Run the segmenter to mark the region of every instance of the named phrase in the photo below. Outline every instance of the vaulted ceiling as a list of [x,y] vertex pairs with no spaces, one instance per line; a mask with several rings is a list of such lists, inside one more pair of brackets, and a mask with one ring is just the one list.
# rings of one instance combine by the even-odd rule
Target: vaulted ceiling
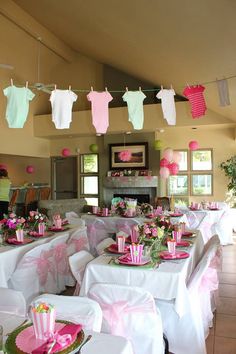
[[69,0],[42,0],[38,1],[26,0],[13,0],[21,7],[43,25],[76,51],[91,57],[102,63],[112,66],[129,74],[157,85],[163,85],[168,88],[172,84],[176,92],[181,94],[185,85],[201,83],[205,84],[206,90],[205,95],[208,107],[236,123],[236,77],[228,80],[231,105],[226,107],[220,107],[217,89],[214,80],[236,76],[236,0],[230,0],[134,0]]

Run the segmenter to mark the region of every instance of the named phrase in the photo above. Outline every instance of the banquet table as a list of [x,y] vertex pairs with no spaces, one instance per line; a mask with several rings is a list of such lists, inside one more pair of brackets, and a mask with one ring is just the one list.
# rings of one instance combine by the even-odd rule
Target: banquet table
[[47,237],[43,237],[35,239],[32,243],[30,243],[18,246],[19,245],[13,245],[1,244],[0,247],[0,287],[8,288],[8,282],[10,279],[16,268],[18,263],[24,255],[29,251],[35,247],[45,243],[49,242],[53,239],[58,238],[62,238],[67,232],[69,235],[76,230],[76,227],[71,227],[66,230],[59,233],[52,233],[52,235]]
[[[125,217],[117,215],[104,217],[96,215],[90,214],[82,214],[81,218],[84,220],[88,228],[87,233],[92,253],[96,254],[95,250],[95,246],[105,238],[111,236],[109,235],[114,234],[121,230],[129,234],[131,228],[135,225],[140,225],[148,221],[150,222],[152,219],[143,216],[129,217]],[[170,217],[170,221],[173,225],[179,222],[185,222],[188,226],[188,221],[186,216],[187,215],[183,214],[179,217]],[[94,226],[96,229],[96,233],[92,230],[91,226]],[[93,240],[95,236],[96,240]]]
[[185,259],[165,261],[161,262],[157,268],[148,268],[140,266],[130,266],[118,265],[109,262],[115,257],[105,254],[101,255],[89,263],[86,268],[80,291],[80,296],[86,296],[91,286],[96,282],[103,283],[114,283],[123,285],[136,286],[141,287],[150,292],[155,299],[170,300],[175,299],[175,309],[179,316],[183,315],[185,311],[185,301],[188,297],[186,284],[193,270],[200,259],[204,246],[204,242],[200,231],[196,231],[196,237],[191,239],[192,245],[187,250],[191,256]]
[[[116,336],[109,334],[102,333],[96,332],[89,330],[84,330],[85,340],[89,335],[93,335],[91,339],[83,348],[82,353],[85,354],[92,354],[96,353],[109,354],[111,353],[111,347],[113,354],[133,354],[132,344],[125,338],[120,336]],[[3,332],[4,338],[6,341],[7,336],[19,326],[22,325],[25,319],[19,316],[12,315],[0,313],[0,323],[4,323]],[[70,353],[72,354],[78,352],[79,348]],[[8,354],[13,354],[9,352],[5,352]]]

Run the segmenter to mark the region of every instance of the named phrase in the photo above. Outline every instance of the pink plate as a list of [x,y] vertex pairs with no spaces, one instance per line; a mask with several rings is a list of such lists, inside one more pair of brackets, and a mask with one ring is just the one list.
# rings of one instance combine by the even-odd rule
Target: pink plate
[[49,230],[55,232],[62,232],[67,230],[70,228],[66,227],[58,228],[54,227],[50,227]]
[[131,258],[129,254],[126,254],[122,256],[117,258],[118,263],[121,264],[131,266],[140,266],[150,263],[150,258],[148,257],[142,257],[142,259],[140,263],[133,263],[131,260]]
[[191,232],[185,231],[187,232],[183,232],[182,235],[182,237],[190,237],[194,234]]
[[18,241],[17,239],[13,237],[14,238],[8,238],[6,241],[7,243],[15,245],[24,245],[29,243],[34,242],[34,240],[26,238],[24,238],[23,242]]
[[189,247],[190,245],[191,244],[187,241],[182,241],[182,239],[179,243],[178,241],[176,245],[178,247]]
[[123,254],[129,252],[129,246],[125,246],[124,252],[119,252],[118,249],[118,245],[116,244],[111,244],[110,246],[105,249],[105,252],[107,249],[107,251],[112,253]]
[[168,215],[171,217],[180,217],[184,215],[180,213],[179,213],[173,213]]
[[29,234],[28,235],[32,237],[38,237],[36,238],[45,237],[52,235],[52,233],[46,232],[43,234],[39,234],[39,233],[35,231],[31,231],[27,233]]
[[163,251],[160,253],[160,257],[163,259],[167,260],[182,259],[187,258],[189,257],[189,253],[188,253],[184,251],[176,251],[175,254],[172,254],[167,251]]
[[221,210],[219,208],[209,208],[210,211],[214,211]]

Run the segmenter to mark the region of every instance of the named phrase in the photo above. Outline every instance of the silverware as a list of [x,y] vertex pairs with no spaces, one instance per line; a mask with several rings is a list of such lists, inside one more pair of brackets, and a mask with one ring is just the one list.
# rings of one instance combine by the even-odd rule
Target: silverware
[[87,343],[88,343],[88,342],[92,337],[92,335],[88,335],[88,336],[85,341],[84,341],[80,347],[78,352],[75,354],[81,354],[81,350],[83,346]]
[[49,348],[47,352],[47,354],[50,354],[51,353],[53,348],[57,342],[56,339],[54,339]]

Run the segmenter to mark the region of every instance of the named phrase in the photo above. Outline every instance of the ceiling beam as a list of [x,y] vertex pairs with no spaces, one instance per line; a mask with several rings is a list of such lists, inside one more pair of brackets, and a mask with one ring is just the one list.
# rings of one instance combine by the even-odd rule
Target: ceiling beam
[[[38,22],[26,12],[11,0],[0,0],[0,12],[4,17],[8,19],[36,40],[40,40],[43,44],[53,52],[68,62],[72,62],[75,58],[75,52],[58,38]],[[34,5],[37,6],[37,4]]]

